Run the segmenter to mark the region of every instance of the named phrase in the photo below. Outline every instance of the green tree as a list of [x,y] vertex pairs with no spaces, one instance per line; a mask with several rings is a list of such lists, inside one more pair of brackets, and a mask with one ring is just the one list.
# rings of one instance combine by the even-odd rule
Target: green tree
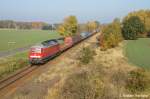
[[78,22],[75,16],[70,16],[66,18],[65,17],[63,24],[59,26],[57,30],[61,35],[66,36],[71,36],[76,34],[78,25]]
[[133,40],[137,39],[138,35],[145,32],[145,27],[143,23],[142,22],[139,17],[135,16],[133,16],[123,22],[123,25],[122,32],[125,39]]
[[150,32],[150,10],[138,10],[140,11],[135,11],[128,14],[124,19],[124,21],[129,19],[130,17],[134,16],[138,16],[142,22],[145,26],[146,31],[144,32],[147,32],[142,35],[146,35],[145,34]]

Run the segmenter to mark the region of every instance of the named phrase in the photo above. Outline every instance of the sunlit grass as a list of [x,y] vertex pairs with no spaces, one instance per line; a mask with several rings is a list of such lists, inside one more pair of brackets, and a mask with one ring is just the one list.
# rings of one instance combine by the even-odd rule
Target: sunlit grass
[[125,47],[126,56],[128,57],[129,62],[138,66],[148,69],[150,69],[150,39],[148,38],[141,38],[137,40],[131,40],[127,41],[127,43]]
[[28,54],[27,56],[28,53],[27,52],[23,52],[21,53],[17,53],[16,55],[3,58],[0,58],[0,79],[1,79],[10,74],[23,67],[28,66],[29,62],[28,64],[28,57],[27,59]]
[[5,29],[3,30],[2,28],[0,31],[0,51],[7,51],[13,49],[20,48],[30,45],[40,42],[44,40],[52,39],[53,38],[57,38],[61,36],[56,32],[55,31],[41,30],[21,30]]

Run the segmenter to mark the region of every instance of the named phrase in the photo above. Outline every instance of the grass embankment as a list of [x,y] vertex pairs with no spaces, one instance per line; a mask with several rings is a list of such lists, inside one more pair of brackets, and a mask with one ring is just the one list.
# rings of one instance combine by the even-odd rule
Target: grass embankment
[[[54,66],[52,66],[45,72],[34,80],[34,84],[30,83],[32,87],[28,86],[26,87],[28,88],[21,88],[17,94],[15,95],[15,99],[29,98],[36,97],[41,94],[41,97],[45,97],[47,99],[122,99],[126,98],[126,97],[122,95],[149,95],[150,91],[150,78],[149,76],[150,72],[144,70],[137,67],[133,66],[127,62],[126,58],[123,53],[123,46],[124,44],[119,45],[119,47],[113,48],[106,51],[101,51],[99,47],[95,46],[96,42],[94,36],[91,40],[90,38],[89,41],[85,42],[78,46],[78,45],[69,51],[65,56],[59,57]],[[48,91],[47,95],[45,94],[42,95],[40,91],[38,95],[37,95],[36,91],[42,89],[45,88],[44,90]],[[53,83],[56,78],[60,78],[57,82]],[[137,97],[133,96],[132,99],[137,99]],[[87,53],[92,53],[88,56]],[[28,89],[31,87],[32,91]],[[24,94],[24,92],[25,92],[30,94]],[[41,99],[40,96],[37,98]],[[43,85],[45,86],[47,87],[43,87]],[[37,87],[38,85],[38,89],[36,89]]]
[[148,69],[150,69],[150,38],[141,38],[137,40],[131,40],[127,41],[127,43],[125,47],[125,51],[126,55],[128,58],[129,62],[141,67]]
[[[49,89],[46,99],[122,99],[127,97],[127,95],[134,95],[130,97],[133,98],[139,98],[135,95],[144,95],[148,98],[149,97],[150,87],[150,81],[149,72],[144,70],[145,69],[138,68],[131,65],[126,61],[126,59],[123,54],[123,46],[104,51],[100,51],[99,47],[96,50],[96,55],[94,56],[94,60],[92,60],[87,64],[81,64],[76,66],[78,67],[74,67],[73,71],[67,75],[66,74],[65,78],[58,83],[52,88]],[[78,53],[79,55],[85,53]],[[91,52],[94,48],[90,48],[92,49]],[[86,60],[86,58],[82,57],[83,58]]]
[[39,42],[43,41],[44,40],[52,39],[53,38],[57,38],[61,36],[56,32],[44,30],[21,30],[5,29],[1,29],[0,32],[0,51],[7,51],[13,49],[25,47],[36,43]]
[[28,53],[27,52],[23,52],[21,53],[17,53],[16,55],[2,58],[0,58],[0,79],[1,79],[7,76],[12,73],[21,68],[29,65],[27,55],[28,57]]

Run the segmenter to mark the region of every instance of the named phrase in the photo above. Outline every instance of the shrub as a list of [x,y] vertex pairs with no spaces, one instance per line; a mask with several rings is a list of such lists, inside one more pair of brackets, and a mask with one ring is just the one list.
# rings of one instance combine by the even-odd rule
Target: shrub
[[[87,97],[90,95],[89,94],[91,91],[91,87],[88,82],[89,82],[88,79],[87,73],[85,72],[81,72],[83,73],[75,74],[71,75],[67,80],[66,78],[66,83],[64,85],[61,89],[60,94],[60,99],[91,99]],[[85,98],[86,97],[88,98]]]
[[118,89],[119,91],[119,88],[124,86],[125,85],[124,81],[125,81],[127,77],[126,78],[126,73],[122,70],[121,69],[119,70],[114,73],[113,73],[112,77],[112,81],[113,83]]
[[58,86],[57,86],[48,93],[50,93],[47,97],[47,99],[117,99],[118,97],[118,95],[112,86],[107,82],[104,83],[103,79],[104,75],[101,71],[101,68],[96,66],[90,67],[87,71],[83,70],[77,71],[76,72],[72,74],[67,76],[67,78],[62,82],[64,83],[59,83]]
[[134,92],[139,92],[144,91],[147,87],[149,83],[149,79],[148,78],[145,74],[145,71],[144,70],[138,69],[139,70],[134,70],[129,72],[128,77],[128,79],[126,81],[126,88],[131,92],[136,93]]
[[96,55],[95,51],[88,47],[84,47],[81,51],[81,55],[79,56],[80,62],[84,64],[88,64],[91,60],[93,60],[95,53]]
[[123,26],[122,31],[124,38],[128,40],[133,40],[137,39],[138,36],[142,34],[140,33],[144,33],[145,31],[145,27],[141,20],[140,21],[139,17],[135,16],[133,16],[123,22]]
[[95,75],[98,73],[96,73],[92,75],[91,76],[90,72],[82,71],[79,73],[75,73],[71,75],[66,80],[60,91],[59,95],[60,95],[58,99],[101,99],[99,98],[103,97],[102,86],[102,82],[100,77],[98,76],[100,75]]

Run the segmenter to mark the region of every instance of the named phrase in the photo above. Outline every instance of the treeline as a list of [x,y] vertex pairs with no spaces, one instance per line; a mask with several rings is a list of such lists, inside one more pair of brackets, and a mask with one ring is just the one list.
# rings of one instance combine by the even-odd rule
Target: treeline
[[58,24],[50,24],[43,22],[18,22],[11,20],[0,20],[0,28],[16,29],[32,29],[47,30],[55,30],[57,25]]
[[70,35],[81,32],[92,32],[92,31],[97,29],[98,27],[99,29],[100,23],[97,21],[90,21],[86,23],[78,23],[78,21],[76,17],[77,16],[69,16],[65,18],[64,17],[64,22],[62,23],[50,24],[43,22],[18,22],[11,20],[0,20],[0,28],[3,29],[32,29],[47,30],[56,30],[62,34],[63,35],[68,35],[68,34]]
[[102,48],[102,50],[105,50],[109,48],[112,48],[118,45],[123,39],[128,40],[135,40],[141,37],[149,37],[150,35],[150,10],[141,10],[133,12],[130,13],[120,21],[119,19],[115,19],[113,22],[106,25],[103,25],[102,28],[102,32],[103,34],[99,37],[100,41],[100,44]]

